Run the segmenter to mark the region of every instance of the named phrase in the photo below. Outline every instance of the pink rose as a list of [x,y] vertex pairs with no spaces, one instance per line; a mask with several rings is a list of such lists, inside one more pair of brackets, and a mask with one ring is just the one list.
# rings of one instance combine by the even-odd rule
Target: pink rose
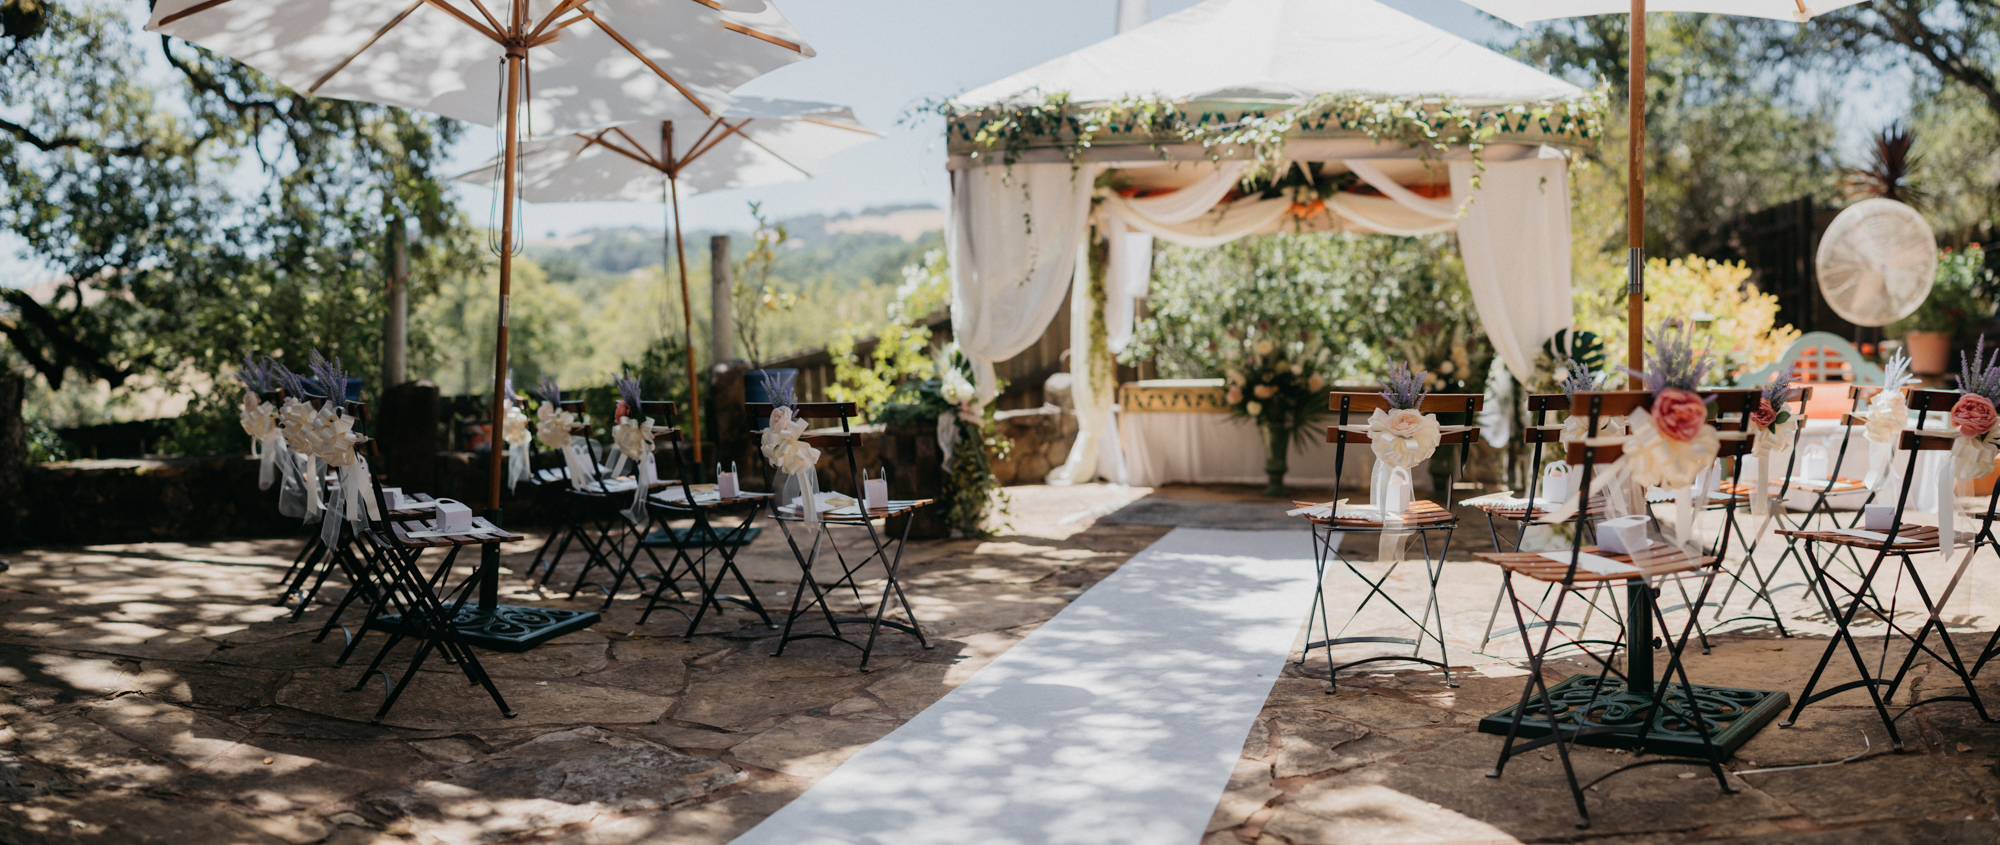
[[1962,435],[1969,437],[1980,437],[1992,430],[1996,423],[1996,410],[1992,402],[1979,394],[1965,393],[1951,409],[1950,423],[1957,428]]
[[1654,397],[1651,410],[1655,427],[1663,437],[1682,442],[1690,441],[1698,434],[1705,423],[1707,412],[1706,404],[1698,394],[1682,389],[1668,388],[1662,390]]
[[1243,395],[1241,387],[1237,385],[1229,385],[1226,395],[1226,400],[1228,404],[1233,405],[1241,403],[1243,399]]
[[614,413],[614,419],[622,419],[630,415],[630,410],[625,400],[621,399],[616,402]]
[[1777,410],[1773,407],[1768,398],[1760,397],[1758,407],[1750,413],[1749,419],[1755,426],[1768,429],[1777,421]]
[[1277,391],[1276,385],[1262,384],[1253,388],[1253,392],[1256,397],[1260,399],[1268,399],[1275,395]]

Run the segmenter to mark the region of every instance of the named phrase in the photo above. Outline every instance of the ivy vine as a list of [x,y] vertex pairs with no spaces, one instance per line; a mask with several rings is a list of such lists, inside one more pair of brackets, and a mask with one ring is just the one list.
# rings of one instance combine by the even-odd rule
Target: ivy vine
[[997,155],[1003,165],[1012,165],[1030,148],[1059,148],[1073,165],[1080,165],[1083,154],[1109,133],[1147,137],[1150,148],[1164,158],[1169,144],[1197,144],[1212,161],[1240,149],[1249,151],[1250,164],[1242,176],[1246,185],[1273,177],[1286,163],[1285,148],[1288,136],[1297,129],[1322,130],[1329,127],[1361,132],[1378,143],[1391,142],[1418,149],[1425,160],[1461,145],[1471,151],[1477,167],[1483,147],[1502,133],[1536,130],[1593,141],[1602,136],[1608,105],[1607,90],[1599,88],[1578,99],[1492,106],[1469,106],[1448,98],[1407,98],[1346,94],[1321,94],[1295,105],[1279,105],[1269,114],[1252,108],[1230,121],[1224,113],[1150,96],[1130,96],[1096,104],[1077,104],[1068,92],[1029,92],[1001,104],[967,109],[948,99],[928,101],[916,111],[939,114],[951,126],[967,118],[976,118],[969,133],[973,159]]

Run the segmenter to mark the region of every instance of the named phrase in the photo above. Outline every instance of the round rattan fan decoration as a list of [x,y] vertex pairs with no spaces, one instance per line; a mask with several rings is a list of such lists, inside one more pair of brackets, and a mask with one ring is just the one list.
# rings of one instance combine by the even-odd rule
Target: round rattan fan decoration
[[1937,266],[1937,245],[1931,229],[1919,212],[1904,203],[1886,198],[1864,200],[1838,213],[1824,234],[1816,255],[1818,282],[1825,300],[1841,318],[1860,326],[1882,326],[1911,315],[1931,292]]

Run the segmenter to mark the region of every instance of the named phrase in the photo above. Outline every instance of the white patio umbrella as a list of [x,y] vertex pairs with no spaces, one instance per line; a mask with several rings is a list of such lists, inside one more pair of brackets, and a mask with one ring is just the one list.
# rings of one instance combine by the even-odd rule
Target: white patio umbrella
[[[779,12],[764,0],[158,0],[146,29],[181,38],[244,62],[305,95],[391,104],[502,128],[503,154],[500,296],[495,344],[493,420],[504,420],[511,269],[515,221],[515,164],[523,116],[531,132],[555,132],[636,119],[706,119],[734,102],[727,92],[764,73],[813,54]],[[502,450],[492,449],[489,507],[498,510],[502,485]]]
[[1712,13],[1804,22],[1816,14],[1856,4],[1865,0],[1664,0],[1595,0],[1463,0],[1469,4],[1518,26],[1549,19],[1623,13],[1630,14],[1629,63],[1630,72],[1628,167],[1628,366],[1635,371],[1643,368],[1644,274],[1644,189],[1643,177],[1646,52],[1644,15],[1647,11]]
[[[860,123],[848,107],[819,103],[744,97],[713,119],[677,122],[673,120],[634,122],[523,142],[518,153],[519,197],[528,202],[625,201],[667,203],[671,214],[673,258],[678,261],[687,347],[686,364],[694,406],[699,407],[690,295],[678,206],[678,194],[772,185],[807,179],[826,157],[881,136]],[[460,181],[490,186],[501,180],[503,162],[498,157],[456,178]],[[700,462],[699,414],[692,414],[696,460]]]

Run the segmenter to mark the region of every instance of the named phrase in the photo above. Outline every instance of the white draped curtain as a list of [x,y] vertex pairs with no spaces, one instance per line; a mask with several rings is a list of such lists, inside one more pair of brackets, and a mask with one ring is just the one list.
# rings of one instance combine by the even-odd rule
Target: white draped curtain
[[[1066,465],[1050,475],[1052,483],[1081,482],[1096,476],[1123,482],[1124,470],[1112,417],[1114,385],[1090,384],[1089,293],[1086,224],[1110,242],[1104,274],[1108,351],[1119,351],[1130,339],[1134,299],[1145,294],[1153,238],[1196,248],[1219,245],[1252,234],[1289,230],[1292,199],[1247,198],[1221,205],[1248,163],[1223,160],[1193,183],[1164,195],[1131,199],[1110,191],[1092,192],[1097,166],[1073,167],[1067,163],[974,166],[953,173],[953,222],[949,231],[954,293],[954,327],[963,349],[975,363],[982,398],[993,396],[993,363],[1020,353],[1040,337],[1069,289],[1073,291],[1071,367],[1080,434]],[[1327,212],[1340,218],[1338,229],[1389,235],[1415,235],[1456,230],[1476,308],[1501,361],[1514,373],[1529,373],[1543,341],[1571,323],[1569,202],[1564,157],[1545,147],[1539,156],[1513,161],[1450,161],[1451,198],[1424,197],[1395,182],[1375,161],[1359,159],[1341,162],[1382,196],[1337,192],[1327,202]]]

